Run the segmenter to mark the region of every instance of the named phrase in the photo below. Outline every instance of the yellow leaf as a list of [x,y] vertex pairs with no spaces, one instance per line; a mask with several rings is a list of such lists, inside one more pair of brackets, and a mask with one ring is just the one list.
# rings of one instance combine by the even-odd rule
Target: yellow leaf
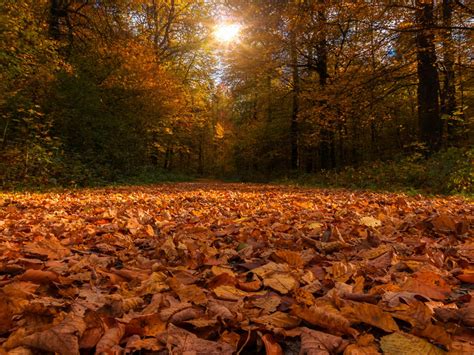
[[366,226],[375,228],[376,227],[380,227],[382,224],[382,222],[374,217],[367,216],[361,218],[360,221],[361,224]]
[[381,338],[381,347],[385,355],[410,355],[414,354],[435,355],[441,355],[446,353],[437,347],[431,344],[425,340],[409,334],[400,332],[385,336]]
[[287,274],[280,273],[276,273],[271,276],[267,278],[264,278],[263,282],[265,286],[269,287],[283,294],[286,294],[297,287],[298,287],[298,283],[291,275]]

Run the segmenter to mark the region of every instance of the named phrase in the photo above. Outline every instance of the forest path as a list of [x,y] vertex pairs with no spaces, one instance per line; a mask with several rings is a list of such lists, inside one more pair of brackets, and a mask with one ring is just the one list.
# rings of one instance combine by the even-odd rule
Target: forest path
[[414,353],[449,349],[472,354],[472,338],[467,327],[473,325],[474,242],[472,236],[474,205],[458,197],[440,198],[410,197],[400,194],[299,188],[270,185],[194,182],[141,187],[102,188],[43,193],[2,193],[0,203],[0,343],[4,350],[24,346],[52,352],[73,354],[88,348],[99,351],[172,349],[176,354],[190,351],[229,354],[244,347],[243,353],[277,353],[282,349],[290,354],[316,346],[329,352],[386,350],[398,353],[407,348]]

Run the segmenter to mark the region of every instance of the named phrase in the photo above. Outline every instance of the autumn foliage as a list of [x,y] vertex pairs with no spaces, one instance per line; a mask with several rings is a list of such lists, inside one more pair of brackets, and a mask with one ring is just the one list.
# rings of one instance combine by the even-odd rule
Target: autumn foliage
[[69,354],[138,352],[142,353],[203,354],[261,353],[272,354],[444,354],[467,354],[473,352],[474,301],[472,287],[474,280],[472,227],[473,205],[463,199],[410,197],[403,195],[288,188],[265,185],[189,183],[149,187],[80,190],[43,193],[3,193],[0,197],[0,354],[53,353]]
[[[177,175],[213,177],[264,183],[286,178],[344,186],[414,189],[437,193],[471,193],[474,188],[472,132],[474,106],[472,64],[472,11],[466,0],[391,2],[364,1],[182,0],[27,0],[21,1],[3,0],[0,7],[0,187],[7,188],[49,186],[93,186],[125,181],[158,182]],[[228,28],[238,29],[233,38],[218,36],[219,29],[225,35]]]

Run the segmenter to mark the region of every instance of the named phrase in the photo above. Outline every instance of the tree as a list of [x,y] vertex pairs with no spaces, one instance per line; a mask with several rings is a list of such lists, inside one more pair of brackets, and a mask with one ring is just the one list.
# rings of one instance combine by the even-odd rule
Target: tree
[[433,32],[435,23],[434,14],[434,6],[433,1],[423,1],[419,0],[416,2],[417,8],[415,14],[415,18],[418,29],[416,33],[417,59],[418,93],[418,115],[420,130],[420,139],[425,144],[431,153],[437,150],[441,147],[442,133],[442,121],[440,116],[439,101],[439,79],[436,65],[437,61]]

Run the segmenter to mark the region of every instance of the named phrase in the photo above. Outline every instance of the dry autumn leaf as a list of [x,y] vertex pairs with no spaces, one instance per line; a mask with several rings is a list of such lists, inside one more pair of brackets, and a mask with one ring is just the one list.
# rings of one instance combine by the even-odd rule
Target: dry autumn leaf
[[415,292],[430,298],[437,300],[444,300],[451,291],[452,287],[439,275],[433,272],[429,271],[418,271],[404,283],[402,287],[406,291]]
[[373,217],[369,216],[364,216],[366,217],[362,217],[359,222],[363,225],[374,228],[376,227],[380,227],[382,224],[383,223],[379,220]]
[[74,313],[72,313],[67,315],[63,321],[54,326],[49,329],[29,335],[22,339],[19,345],[26,346],[44,351],[54,352],[64,354],[70,354],[72,355],[79,354],[79,339],[85,331],[87,326],[82,316]]
[[336,333],[349,334],[354,336],[357,335],[357,331],[350,327],[350,321],[341,314],[336,311],[322,308],[315,306],[309,308],[296,305],[292,307],[292,313],[296,316],[306,321],[311,324],[331,331]]
[[[305,190],[283,190],[302,205],[282,201],[281,188],[255,186],[250,190],[232,184],[232,199],[228,195],[231,190],[209,185],[198,191],[194,185],[180,184],[175,186],[99,189],[74,194],[65,191],[60,196],[15,194],[13,198],[32,209],[0,208],[0,352],[28,353],[52,351],[103,353],[170,351],[236,352],[266,346],[268,352],[292,349],[297,352],[363,354],[376,354],[381,338],[390,351],[394,338],[383,337],[388,332],[398,332],[399,325],[408,335],[404,341],[434,352],[431,342],[454,351],[469,349],[468,331],[472,325],[472,293],[469,289],[471,270],[469,264],[474,248],[467,236],[471,227],[464,215],[471,208],[461,201],[456,202],[460,210],[443,213],[445,200],[403,197],[403,204],[398,197],[362,192],[349,197],[343,191],[315,195]],[[447,214],[458,229],[453,231],[439,225],[432,215],[434,207],[442,215]],[[359,216],[371,216],[383,222],[367,229]],[[83,313],[72,312],[73,307],[82,309]],[[46,334],[53,341],[42,340]]]
[[400,330],[398,326],[389,313],[385,312],[379,307],[376,305],[366,303],[352,302],[346,302],[346,305],[343,310],[342,310],[344,314],[349,314],[360,322],[366,323],[379,328],[387,332],[392,332]]
[[425,340],[409,334],[400,332],[388,335],[381,338],[381,348],[385,354],[390,355],[409,355],[416,354],[437,355],[441,355],[446,353],[446,352],[435,346]]
[[301,339],[301,347],[300,354],[310,354],[327,355],[344,351],[348,344],[348,342],[340,337],[303,327],[284,332],[285,336],[299,336]]
[[297,327],[301,321],[299,319],[288,314],[283,312],[276,312],[269,315],[267,315],[252,319],[254,322],[262,324],[271,328],[278,328],[289,329]]
[[264,344],[266,353],[266,355],[283,355],[283,351],[281,347],[273,338],[271,334],[264,334],[266,335],[262,336],[262,340]]
[[234,348],[227,344],[201,339],[192,333],[177,327],[171,324],[166,332],[159,334],[158,338],[162,343],[167,344],[172,353],[177,354],[213,354],[232,355],[234,351]]

